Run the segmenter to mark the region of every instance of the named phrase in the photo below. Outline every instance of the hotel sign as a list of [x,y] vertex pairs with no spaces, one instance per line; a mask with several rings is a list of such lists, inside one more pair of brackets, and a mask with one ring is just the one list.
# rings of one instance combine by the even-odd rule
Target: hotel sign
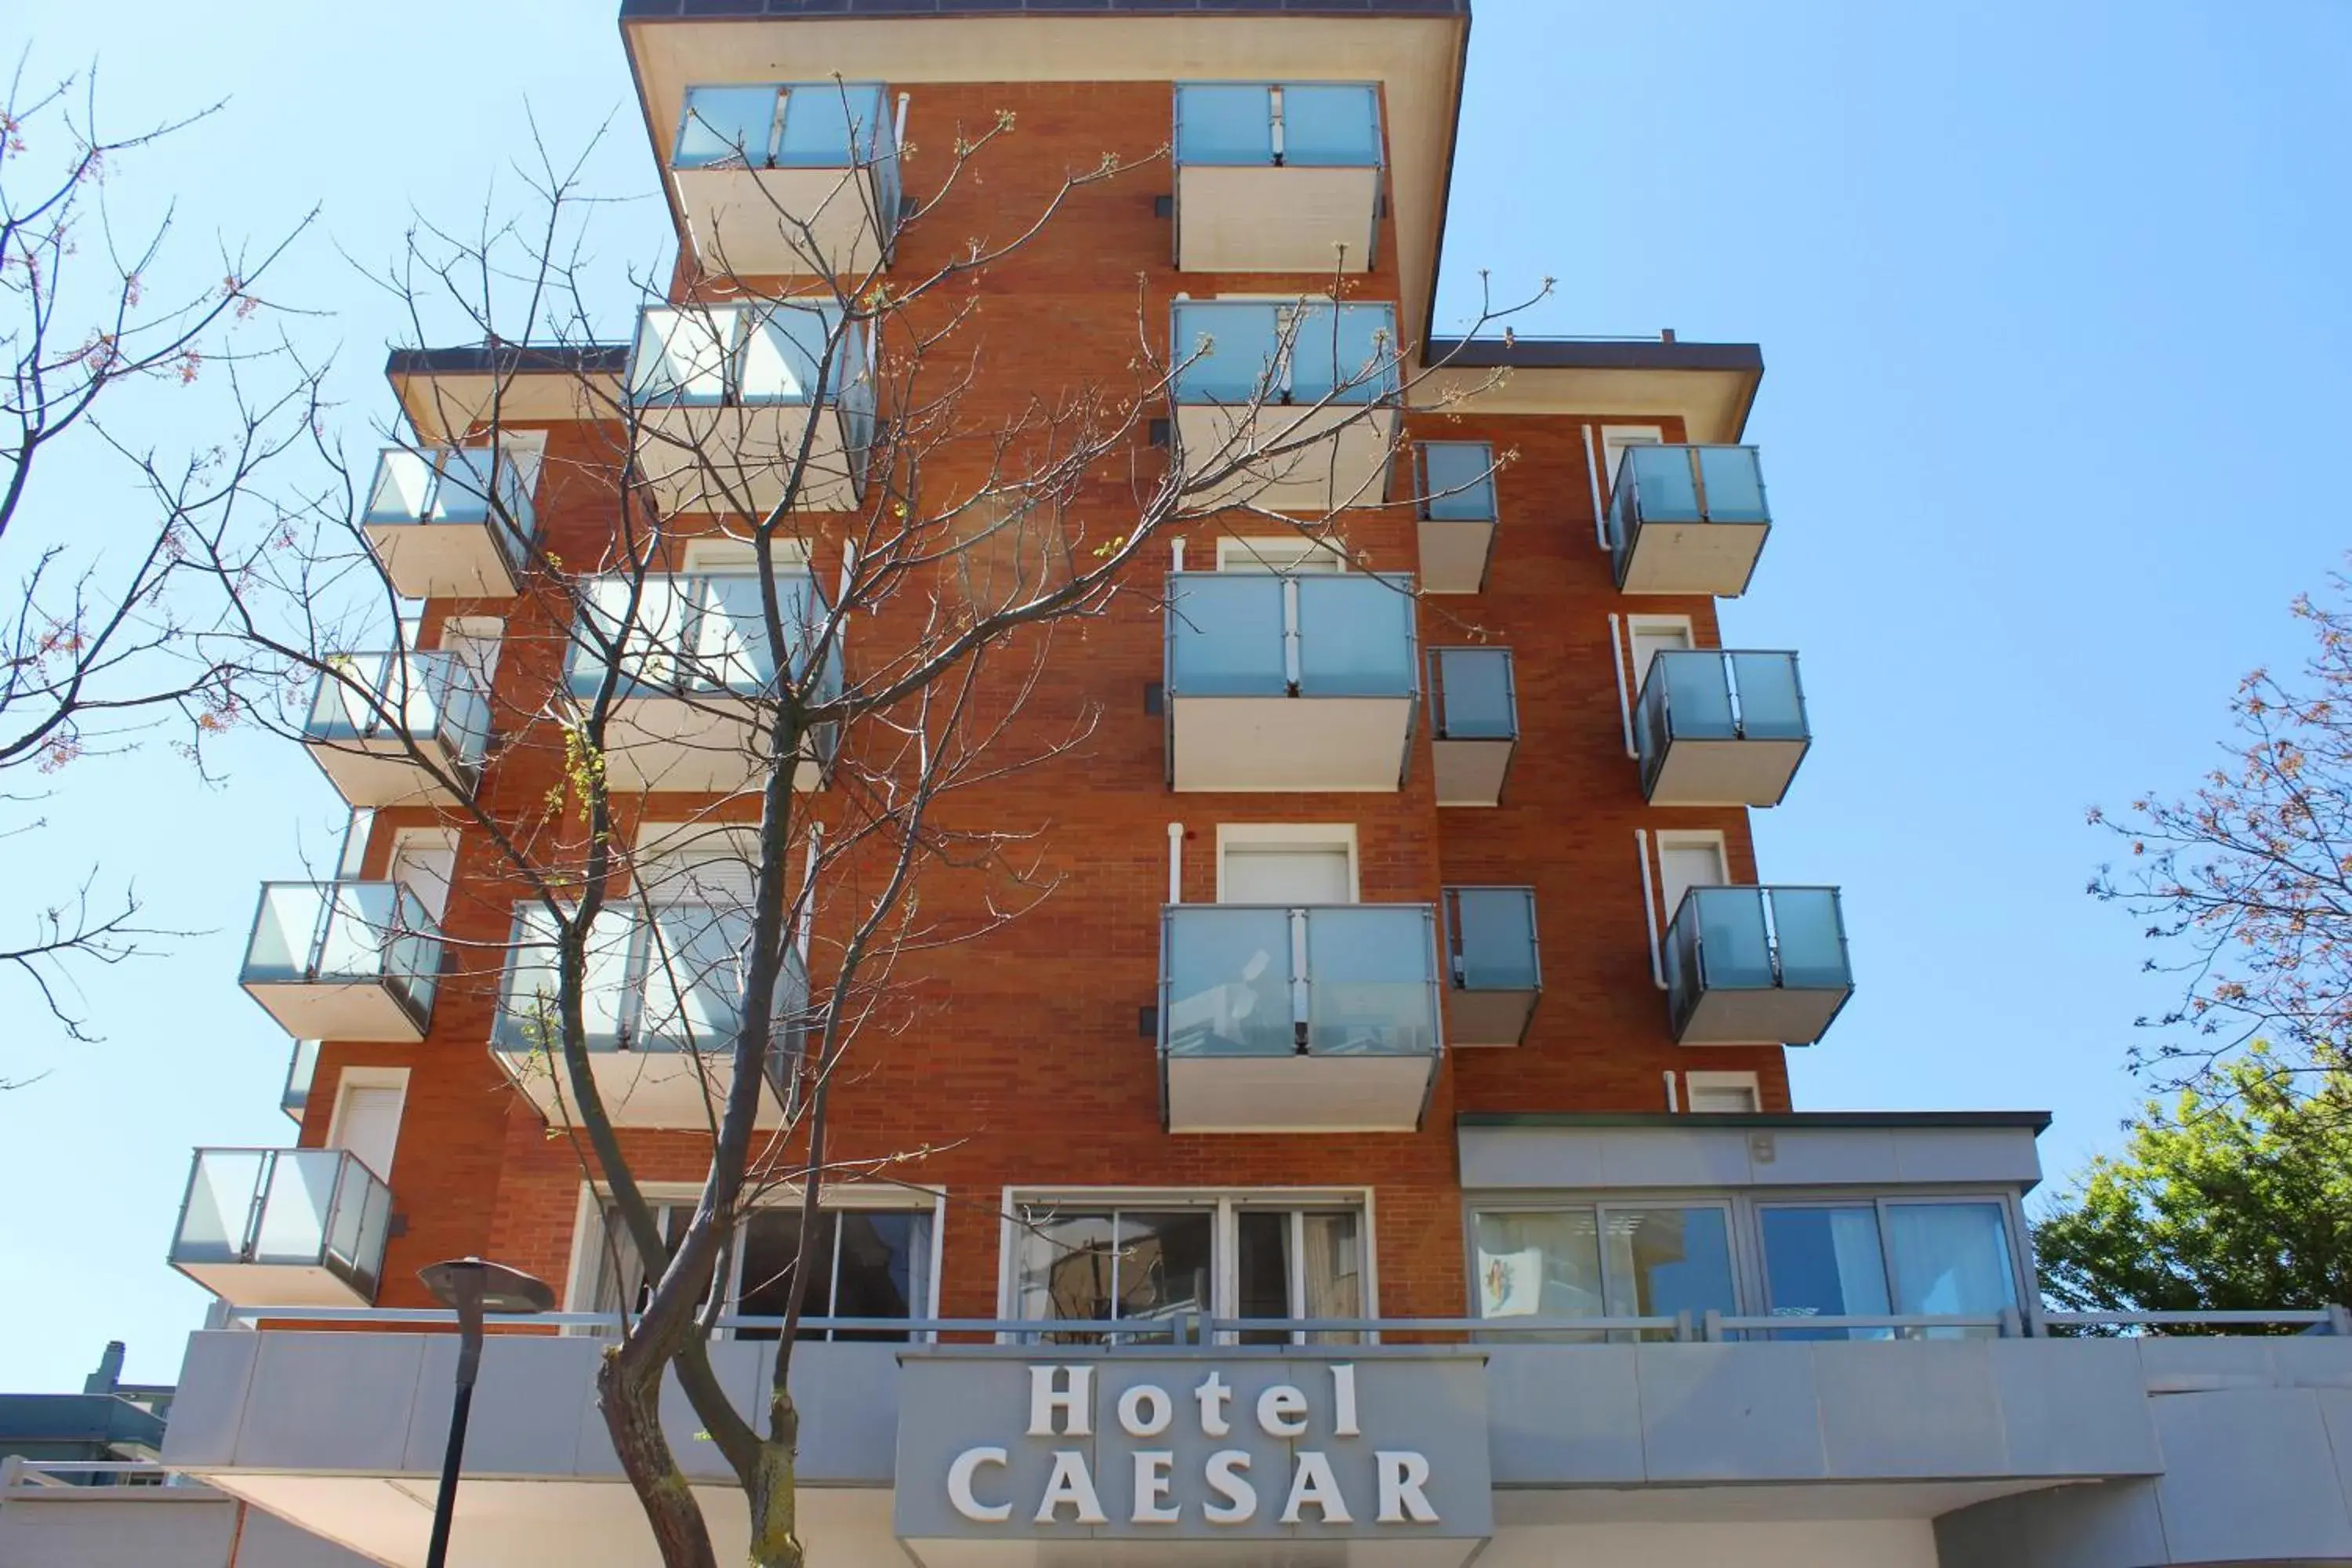
[[1423,1540],[1430,1563],[1458,1563],[1492,1531],[1484,1358],[1474,1354],[1369,1352],[1359,1356],[1025,1353],[941,1351],[902,1355],[894,1515],[897,1532],[920,1557],[922,1542],[954,1542],[959,1563],[989,1540],[1032,1548],[1041,1540],[1111,1542]]

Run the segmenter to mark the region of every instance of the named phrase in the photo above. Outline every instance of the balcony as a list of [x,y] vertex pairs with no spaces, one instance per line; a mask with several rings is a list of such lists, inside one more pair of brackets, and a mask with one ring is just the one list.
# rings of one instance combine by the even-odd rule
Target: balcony
[[1180,269],[1197,272],[1363,273],[1374,264],[1380,213],[1382,140],[1378,89],[1368,84],[1199,84],[1176,86],[1174,138],[1176,259]]
[[1493,447],[1487,443],[1441,442],[1422,444],[1415,450],[1418,545],[1423,590],[1434,594],[1473,594],[1484,589],[1498,514]]
[[531,492],[537,467],[536,458],[492,447],[387,449],[381,453],[361,528],[397,595],[413,599],[456,596],[506,598],[518,594],[536,525]]
[[[615,690],[606,726],[605,770],[608,784],[623,791],[730,792],[766,773],[772,763],[764,706],[778,688],[778,673],[757,576],[745,574],[601,578],[585,584],[587,630],[575,633],[569,653],[568,689],[583,704],[596,698],[610,666],[617,666]],[[792,681],[810,680],[811,655],[831,610],[811,575],[780,573],[774,577]],[[804,738],[793,773],[795,789],[821,789],[833,755],[835,736],[830,727]],[[814,685],[803,688],[810,700],[827,700],[840,693],[843,678],[841,635],[835,632]]]
[[[678,904],[604,912],[588,933],[583,1005],[592,1075],[608,1115],[616,1126],[706,1130],[731,1086],[741,982],[739,955],[749,941],[750,915],[746,910]],[[491,1052],[518,1088],[554,1127],[574,1124],[573,1097],[553,1025],[558,983],[553,924],[541,908],[519,908],[514,942],[503,979]],[[760,1125],[774,1126],[780,1119],[809,1000],[806,973],[793,954],[779,984],[768,1072],[777,1095],[763,1101]]]
[[1655,654],[1643,682],[1633,722],[1644,795],[1653,805],[1772,806],[1781,802],[1811,741],[1794,653],[1671,649]]
[[1430,650],[1433,746],[1436,802],[1441,806],[1496,806],[1516,750],[1517,735],[1512,657],[1507,649],[1479,647],[1445,647]]
[[1611,498],[1608,531],[1617,583],[1624,593],[1738,595],[1745,591],[1769,528],[1769,515],[1755,448],[1731,446],[1638,445],[1625,447]]
[[643,314],[627,384],[638,473],[662,513],[721,513],[757,519],[778,507],[790,489],[796,509],[839,512],[857,506],[874,430],[875,390],[870,338],[833,304],[786,301],[771,305],[647,309]]
[[1837,890],[1825,888],[1694,887],[1685,895],[1664,936],[1663,954],[1674,1037],[1680,1045],[1811,1044],[1821,1037],[1852,993],[1852,978]]
[[297,1040],[290,1057],[286,1081],[281,1096],[281,1110],[299,1125],[303,1121],[317,1068],[320,1042],[313,1039]]
[[706,270],[719,276],[833,276],[853,280],[888,263],[900,210],[900,177],[895,129],[882,84],[830,82],[689,87],[670,160],[671,181],[698,258]]
[[1460,887],[1444,889],[1444,934],[1449,974],[1448,1038],[1457,1048],[1517,1046],[1522,1042],[1542,989],[1532,889],[1514,887]]
[[1294,908],[1246,905],[1184,905],[1163,910],[1159,1018],[1164,1119],[1170,1132],[1411,1131],[1417,1129],[1439,1066],[1440,1040],[1432,910],[1426,905],[1352,905]]
[[239,983],[288,1033],[299,1038],[407,1043],[422,1041],[429,1023],[441,961],[441,938],[436,922],[415,894],[395,882],[265,883]]
[[365,1308],[374,1301],[389,1226],[391,1197],[387,1187],[354,1154],[335,1149],[204,1149],[197,1152],[168,1258],[169,1264],[231,1306]]
[[1308,305],[1255,301],[1183,301],[1174,305],[1171,359],[1175,370],[1176,456],[1199,488],[1192,501],[1206,507],[1243,503],[1313,516],[1347,507],[1381,504],[1398,424],[1399,347],[1394,306],[1384,304]]
[[1410,578],[1366,574],[1176,573],[1169,577],[1164,689],[1171,786],[1177,791],[1289,792],[1318,791],[1376,792],[1398,789],[1407,762],[1418,695],[1415,610]]
[[335,670],[320,676],[302,731],[305,746],[348,805],[371,808],[409,804],[458,805],[477,783],[490,738],[490,707],[479,676],[453,653],[408,651],[336,655],[330,660]]

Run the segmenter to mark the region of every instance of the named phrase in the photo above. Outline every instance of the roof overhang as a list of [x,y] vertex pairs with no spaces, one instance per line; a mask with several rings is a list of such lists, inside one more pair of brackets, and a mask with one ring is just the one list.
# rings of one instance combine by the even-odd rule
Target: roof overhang
[[421,445],[457,445],[495,425],[506,427],[614,417],[619,410],[629,349],[625,343],[572,347],[481,345],[450,349],[394,349],[388,357],[385,373]]
[[[917,89],[922,83],[1224,80],[1379,81],[1382,86],[1404,321],[1429,321],[1466,57],[1469,20],[1468,0],[1358,0],[1342,11],[1321,0],[1207,0],[1182,14],[1171,14],[1163,0],[1102,0],[1084,13],[1019,3],[969,5],[958,0],[838,0],[822,16],[803,10],[802,0],[732,0],[722,16],[700,0],[623,0],[621,27],[651,143],[681,241],[686,234],[667,171],[688,84],[845,79]],[[911,111],[909,140],[922,142],[919,93]]]
[[1681,418],[1687,440],[1698,443],[1739,442],[1763,373],[1762,354],[1758,345],[1658,340],[1432,340],[1424,348],[1424,363],[1432,367],[1414,385],[1412,400],[1417,407],[1449,404],[1457,412],[1483,414],[1601,414],[1635,419],[1647,416]]

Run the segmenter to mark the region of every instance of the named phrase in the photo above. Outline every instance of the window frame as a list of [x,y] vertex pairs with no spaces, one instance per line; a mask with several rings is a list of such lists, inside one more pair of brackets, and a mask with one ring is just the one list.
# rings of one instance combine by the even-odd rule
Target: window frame
[[1335,539],[1315,539],[1298,535],[1278,536],[1221,535],[1216,541],[1216,572],[1294,577],[1305,574],[1323,575],[1345,574],[1355,568],[1342,543]]
[[[1791,1184],[1788,1187],[1693,1188],[1630,1187],[1620,1189],[1580,1187],[1463,1193],[1462,1247],[1466,1316],[1478,1322],[1475,1273],[1477,1216],[1481,1214],[1542,1212],[1576,1207],[1612,1209],[1727,1205],[1734,1289],[1740,1318],[1772,1316],[1760,1212],[1769,1208],[1874,1205],[1878,1218],[1882,1264],[1890,1302],[1897,1299],[1892,1247],[1885,1213],[1888,1205],[1995,1205],[2000,1209],[2017,1311],[2025,1332],[2037,1332],[2041,1315],[2036,1270],[2021,1192],[2015,1188],[1971,1184],[1947,1185],[1912,1183],[1884,1185]],[[1770,1331],[1759,1331],[1748,1337],[1769,1340]]]
[[[1380,1318],[1374,1189],[1370,1187],[1309,1187],[1165,1188],[1007,1185],[1002,1194],[997,1302],[1000,1320],[1028,1323],[1020,1314],[1021,1252],[1028,1229],[1017,1217],[1024,1206],[1055,1205],[1079,1215],[1120,1210],[1208,1210],[1212,1215],[1211,1255],[1213,1263],[1209,1315],[1224,1321],[1239,1317],[1239,1214],[1245,1210],[1286,1212],[1295,1218],[1285,1242],[1286,1250],[1300,1234],[1295,1216],[1308,1212],[1352,1211],[1357,1216],[1363,1319]],[[1026,1331],[1003,1331],[996,1336],[999,1343],[1029,1343],[1034,1336]],[[1238,1346],[1235,1333],[1220,1331],[1217,1344]],[[1303,1283],[1295,1268],[1289,1290],[1295,1301]],[[1360,1335],[1364,1345],[1380,1342],[1376,1331]],[[1300,1331],[1289,1332],[1293,1345],[1306,1342]],[[1043,1327],[1056,1320],[1034,1320]]]
[[[1738,1204],[1736,1194],[1643,1192],[1623,1196],[1590,1193],[1570,1195],[1515,1194],[1507,1201],[1475,1204],[1465,1209],[1464,1230],[1464,1265],[1474,1321],[1484,1323],[1491,1321],[1477,1312],[1477,1217],[1482,1215],[1552,1214],[1576,1209],[1590,1210],[1594,1217],[1604,1313],[1611,1291],[1612,1273],[1606,1239],[1606,1216],[1612,1213],[1672,1210],[1716,1209],[1724,1215],[1727,1259],[1732,1279],[1734,1304],[1744,1304],[1748,1299],[1741,1252]],[[1610,1342],[1636,1342],[1640,1336],[1633,1331],[1610,1331],[1606,1336]]]
[[1215,904],[1226,904],[1226,863],[1229,851],[1235,847],[1295,847],[1303,849],[1344,848],[1347,856],[1349,889],[1349,905],[1363,903],[1359,836],[1354,823],[1295,824],[1275,823],[1220,823],[1215,826]]
[[[819,1209],[836,1212],[874,1211],[922,1214],[929,1222],[927,1270],[928,1296],[908,1321],[938,1319],[947,1199],[945,1187],[889,1184],[827,1183],[819,1194]],[[576,1205],[571,1254],[565,1276],[562,1310],[572,1313],[593,1313],[605,1258],[602,1236],[604,1210],[610,1195],[601,1184],[582,1183]],[[657,1209],[691,1205],[701,1197],[700,1182],[647,1182],[639,1184],[646,1200]],[[740,1238],[730,1250],[727,1292],[730,1313],[740,1294],[744,1251]],[[755,1209],[797,1208],[802,1197],[797,1187],[776,1188]],[[562,1330],[567,1334],[592,1335],[609,1331],[610,1325],[572,1325]],[[938,1338],[934,1331],[908,1330],[906,1343],[926,1343]],[[829,1286],[837,1280],[841,1233],[836,1226]],[[834,1330],[812,1333],[804,1342],[838,1342]],[[739,1331],[722,1327],[713,1337],[732,1342]]]

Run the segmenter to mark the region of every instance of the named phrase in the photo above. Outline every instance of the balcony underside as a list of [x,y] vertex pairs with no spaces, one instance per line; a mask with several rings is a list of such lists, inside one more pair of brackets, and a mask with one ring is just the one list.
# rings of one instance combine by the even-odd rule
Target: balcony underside
[[[689,698],[666,695],[623,698],[614,703],[607,726],[606,774],[609,784],[629,793],[665,792],[715,794],[741,790],[764,773],[766,750],[754,725],[758,709],[751,700],[714,694]],[[793,778],[795,789],[813,792],[824,784],[824,767],[813,754],[800,761]]]
[[171,1260],[173,1268],[225,1302],[238,1307],[293,1307],[365,1308],[373,1305],[372,1297],[353,1285],[341,1272],[319,1263],[205,1262],[174,1258]]
[[1440,738],[1433,742],[1436,804],[1442,806],[1497,806],[1516,748],[1515,739],[1452,740]]
[[1439,594],[1474,594],[1484,590],[1496,524],[1492,520],[1424,519],[1417,523],[1421,582],[1424,592]]
[[1541,992],[1536,989],[1451,989],[1446,997],[1447,1044],[1458,1048],[1517,1047],[1522,1042]]
[[1373,167],[1292,167],[1192,165],[1179,167],[1176,177],[1177,248],[1180,270],[1197,272],[1363,273],[1372,268],[1381,171]]
[[[463,803],[461,794],[446,786],[412,755],[406,742],[384,736],[381,738],[308,742],[305,746],[346,803],[354,807],[375,808],[406,805],[457,805]],[[422,749],[434,754],[444,775],[462,781],[466,774],[437,740],[425,742]]]
[[1434,1057],[1354,1055],[1268,1057],[1171,1055],[1164,1059],[1167,1128],[1172,1133],[1414,1131],[1418,1129],[1438,1064]]
[[1348,506],[1376,506],[1385,500],[1385,476],[1395,437],[1397,414],[1388,406],[1308,404],[1297,406],[1268,405],[1256,408],[1213,404],[1181,404],[1177,422],[1189,471],[1201,474],[1236,460],[1252,449],[1295,448],[1251,461],[1246,469],[1192,498],[1202,506],[1246,503],[1313,516]]
[[[618,1127],[709,1130],[716,1121],[733,1083],[732,1057],[725,1051],[697,1053],[670,1050],[598,1050],[591,1053],[591,1073],[611,1121]],[[492,1055],[518,1089],[552,1127],[578,1125],[577,1107],[566,1075],[550,1054],[493,1046]],[[770,1128],[781,1122],[781,1108],[772,1094],[763,1096],[757,1125]]]
[[1645,794],[1652,804],[1662,805],[1740,805],[1765,807],[1780,805],[1810,744],[1804,740],[1723,739],[1672,739]]
[[1820,1040],[1851,994],[1851,986],[1737,989],[1717,987],[1703,990],[1675,1037],[1683,1046],[1779,1044],[1807,1045]]
[[1764,523],[1685,523],[1646,522],[1638,526],[1621,586],[1628,594],[1700,595],[1727,597],[1741,595],[1748,584],[1769,528]]
[[1412,726],[1414,705],[1412,698],[1179,697],[1171,700],[1171,787],[1178,792],[1385,792],[1399,789]]
[[847,422],[838,408],[829,403],[647,406],[640,409],[636,445],[639,470],[664,513],[729,513],[758,517],[781,502],[805,432],[814,427],[794,504],[800,510],[835,511],[854,510],[857,503]]
[[866,171],[849,167],[756,169],[711,168],[673,171],[672,179],[700,264],[716,276],[834,276],[853,279],[880,264],[884,251],[871,201],[872,180]]
[[424,1039],[425,1031],[385,981],[378,979],[274,981],[247,978],[241,983],[247,993],[290,1035],[299,1039],[414,1044]]
[[415,599],[447,597],[511,598],[520,588],[495,533],[503,524],[488,521],[479,522],[417,521],[363,523],[362,530],[394,590],[403,597]]

